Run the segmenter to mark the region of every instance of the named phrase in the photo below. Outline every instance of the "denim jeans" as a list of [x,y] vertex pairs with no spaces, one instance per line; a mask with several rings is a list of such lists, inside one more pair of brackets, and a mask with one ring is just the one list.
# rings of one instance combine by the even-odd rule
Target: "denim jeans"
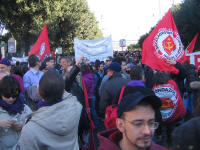
[[183,97],[183,101],[186,111],[187,115],[191,115],[193,113],[194,109],[194,94],[192,93],[185,92]]
[[94,96],[93,95],[92,99],[89,100],[90,102],[91,107],[90,105],[91,109],[91,113],[93,121],[95,125],[95,127],[98,127],[99,125],[99,119],[96,109],[96,97]]

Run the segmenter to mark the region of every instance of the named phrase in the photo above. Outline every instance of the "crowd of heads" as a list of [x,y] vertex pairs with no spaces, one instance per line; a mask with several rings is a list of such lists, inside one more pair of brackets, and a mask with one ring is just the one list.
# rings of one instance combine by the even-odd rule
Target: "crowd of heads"
[[[128,86],[126,88],[126,92],[123,96],[117,108],[117,114],[116,125],[121,134],[122,138],[119,144],[126,149],[128,144],[139,149],[146,149],[152,147],[152,139],[157,129],[163,122],[159,120],[160,110],[162,104],[162,100],[156,96],[152,90],[153,86],[157,86],[167,84],[173,77],[171,73],[154,70],[147,66],[141,64],[141,53],[139,52],[133,53],[128,52],[124,53],[115,53],[115,57],[108,56],[104,61],[97,60],[94,62],[90,62],[86,57],[82,57],[76,60],[72,57],[68,56],[63,56],[58,61],[51,57],[46,57],[41,61],[37,55],[31,55],[28,59],[28,65],[25,63],[18,62],[14,65],[6,58],[0,60],[0,98],[8,104],[13,105],[21,93],[21,88],[18,80],[11,74],[16,74],[22,77],[27,72],[29,67],[34,68],[43,72],[44,72],[38,83],[38,94],[48,105],[52,105],[62,101],[63,95],[69,82],[62,75],[70,75],[72,68],[77,65],[82,74],[91,73],[97,75],[100,79],[100,84],[104,76],[108,75],[108,80],[111,80],[116,74],[120,74],[122,78],[124,78],[130,81],[141,81],[146,84],[143,86],[132,87]],[[196,94],[196,107],[194,111],[194,116],[198,116],[200,103],[198,94]],[[181,138],[179,133],[183,131],[182,127],[173,132],[173,138]],[[189,64],[184,64],[188,69],[194,66],[189,66]],[[180,148],[181,144],[172,149]],[[196,81],[192,77],[190,81]],[[174,143],[182,143],[178,140]],[[192,85],[190,88],[195,90]],[[184,126],[188,127],[187,122]],[[101,98],[101,94],[97,95]]]

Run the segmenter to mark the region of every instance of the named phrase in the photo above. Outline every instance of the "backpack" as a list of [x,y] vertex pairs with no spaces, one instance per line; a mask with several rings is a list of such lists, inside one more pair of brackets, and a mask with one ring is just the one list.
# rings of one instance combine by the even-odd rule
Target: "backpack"
[[38,110],[38,102],[42,99],[37,93],[37,85],[33,85],[28,87],[27,87],[25,91],[25,94],[24,94],[26,101],[25,99],[25,104],[29,106],[30,107],[32,111],[34,111]]
[[162,105],[160,109],[162,117],[162,121],[166,123],[170,123],[183,118],[186,112],[185,107],[183,103],[183,101],[180,94],[177,84],[173,80],[169,80],[168,83],[161,85],[155,85],[153,88],[153,90],[156,96],[158,96],[161,100],[162,101]]
[[[106,108],[105,115],[104,126],[105,124],[106,129],[109,129],[116,128],[117,111],[117,106],[118,105],[115,104],[111,105]],[[124,85],[121,90],[120,95],[118,101],[118,103],[119,105],[122,98],[125,87]]]

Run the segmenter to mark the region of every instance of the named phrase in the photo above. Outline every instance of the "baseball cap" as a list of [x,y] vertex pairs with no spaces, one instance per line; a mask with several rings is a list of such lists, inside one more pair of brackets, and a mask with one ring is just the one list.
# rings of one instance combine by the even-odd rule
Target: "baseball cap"
[[200,148],[200,117],[196,117],[186,122],[179,126],[173,131],[172,136],[172,150],[199,150]]
[[120,64],[116,62],[112,62],[110,65],[105,68],[105,70],[109,69],[116,72],[120,72],[121,70],[121,65]]
[[11,66],[11,63],[9,59],[8,58],[4,58],[0,60],[0,64],[3,64],[7,66]]
[[153,106],[154,110],[158,110],[160,107],[162,103],[160,99],[160,98],[157,97],[151,89],[145,87],[139,86],[133,87],[129,86],[124,90],[129,91],[126,95],[122,97],[120,104],[118,105],[117,114],[118,117],[122,117],[120,116],[125,112],[127,112],[133,109],[134,109],[134,107],[142,101],[143,101],[147,102]]

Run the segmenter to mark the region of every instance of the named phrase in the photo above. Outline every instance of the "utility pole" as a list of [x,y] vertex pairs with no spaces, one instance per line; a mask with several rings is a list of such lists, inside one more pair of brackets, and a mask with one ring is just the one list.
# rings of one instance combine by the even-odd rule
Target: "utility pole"
[[174,6],[174,0],[172,0],[172,9]]
[[159,19],[161,19],[161,11],[160,4],[160,0],[158,0],[158,4],[159,14]]

